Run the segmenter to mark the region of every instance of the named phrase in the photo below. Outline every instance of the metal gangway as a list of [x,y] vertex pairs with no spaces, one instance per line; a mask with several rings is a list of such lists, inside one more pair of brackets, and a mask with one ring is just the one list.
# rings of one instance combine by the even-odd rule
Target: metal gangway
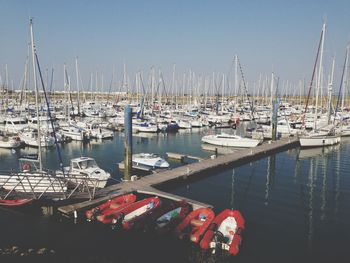
[[60,174],[50,170],[39,171],[37,159],[32,158],[20,158],[19,160],[21,169],[19,172],[13,171],[0,171],[0,199],[4,200],[8,199],[23,198],[41,199],[42,198],[55,198],[62,199],[81,198],[94,199],[100,180],[90,178],[84,174]]

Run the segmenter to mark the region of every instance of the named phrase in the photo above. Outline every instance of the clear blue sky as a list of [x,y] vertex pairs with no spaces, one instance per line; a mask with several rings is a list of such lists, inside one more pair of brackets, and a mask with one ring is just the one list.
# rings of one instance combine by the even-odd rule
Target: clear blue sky
[[304,78],[309,82],[323,20],[327,21],[325,61],[329,65],[331,56],[336,55],[336,77],[339,81],[346,45],[350,39],[350,0],[292,0],[268,1],[230,0],[226,1],[202,0],[195,1],[139,0],[112,1],[101,0],[0,0],[0,32],[1,36],[0,73],[4,79],[5,64],[8,64],[9,76],[17,86],[23,74],[29,36],[29,17],[33,17],[35,36],[42,68],[55,67],[55,77],[59,87],[63,81],[63,63],[67,63],[70,72],[74,77],[74,59],[78,55],[83,81],[87,83],[91,72],[103,72],[107,84],[110,80],[114,64],[120,80],[124,61],[126,62],[129,75],[133,80],[133,73],[140,69],[148,73],[151,66],[161,68],[167,79],[171,78],[172,66],[175,62],[179,76],[185,71],[191,69],[198,74],[209,74],[213,71],[227,73],[231,68],[234,53],[239,55],[247,80],[257,80],[259,73],[270,74],[272,70],[282,79],[294,81]]

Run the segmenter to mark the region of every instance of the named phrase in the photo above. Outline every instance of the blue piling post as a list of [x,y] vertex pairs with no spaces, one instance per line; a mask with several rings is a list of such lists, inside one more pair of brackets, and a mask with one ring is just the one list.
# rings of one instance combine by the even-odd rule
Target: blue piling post
[[124,149],[124,178],[126,180],[130,180],[131,176],[132,168],[132,109],[129,105],[125,107],[124,114],[124,134],[125,132]]

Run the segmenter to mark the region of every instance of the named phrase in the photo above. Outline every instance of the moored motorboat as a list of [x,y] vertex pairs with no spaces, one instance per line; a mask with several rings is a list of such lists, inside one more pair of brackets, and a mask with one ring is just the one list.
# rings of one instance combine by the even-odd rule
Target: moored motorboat
[[72,125],[71,125],[67,127],[62,127],[61,131],[64,136],[73,139],[71,140],[82,141],[88,141],[90,138],[90,134],[85,129]]
[[119,210],[121,210],[127,206],[135,202],[137,198],[136,195],[132,194],[127,194],[115,197],[92,209],[88,210],[85,214],[88,220],[97,220],[105,224],[104,220],[106,216],[110,215]]
[[241,232],[245,227],[245,221],[241,213],[237,210],[226,209],[217,215],[210,225],[208,229],[200,243],[201,248],[205,250],[212,249],[212,253],[215,253],[218,248],[225,251],[232,255],[236,255],[239,251],[239,246],[242,240],[241,236]]
[[175,229],[175,234],[181,239],[188,237],[191,241],[195,243],[199,243],[205,232],[214,218],[215,216],[214,212],[209,208],[199,208],[189,213],[186,217]]
[[152,153],[140,153],[136,154],[133,154],[132,157],[133,166],[137,167],[152,168],[167,168],[169,167],[169,163],[165,160],[157,155]]
[[[75,158],[71,160],[69,167],[64,167],[65,175],[69,181],[75,185],[79,184],[86,185],[90,187],[103,188],[107,182],[110,177],[110,173],[107,172],[99,167],[94,159],[90,157],[78,157],[80,158]],[[62,170],[57,170],[56,173],[57,176],[63,176]]]

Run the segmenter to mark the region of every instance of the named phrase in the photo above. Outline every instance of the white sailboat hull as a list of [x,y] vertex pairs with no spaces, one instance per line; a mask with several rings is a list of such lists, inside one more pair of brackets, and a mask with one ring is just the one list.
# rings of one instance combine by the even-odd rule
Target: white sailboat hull
[[136,128],[138,132],[142,132],[155,133],[158,131],[158,127],[155,125],[151,125],[153,126],[137,126]]
[[329,146],[334,145],[340,143],[340,136],[316,136],[314,137],[300,137],[300,143],[301,147],[318,147]]
[[255,147],[262,141],[254,139],[244,138],[237,136],[231,135],[233,136],[225,136],[225,138],[221,137],[219,136],[221,135],[207,135],[202,138],[202,141],[206,143],[221,146],[237,147],[244,148],[248,148]]

